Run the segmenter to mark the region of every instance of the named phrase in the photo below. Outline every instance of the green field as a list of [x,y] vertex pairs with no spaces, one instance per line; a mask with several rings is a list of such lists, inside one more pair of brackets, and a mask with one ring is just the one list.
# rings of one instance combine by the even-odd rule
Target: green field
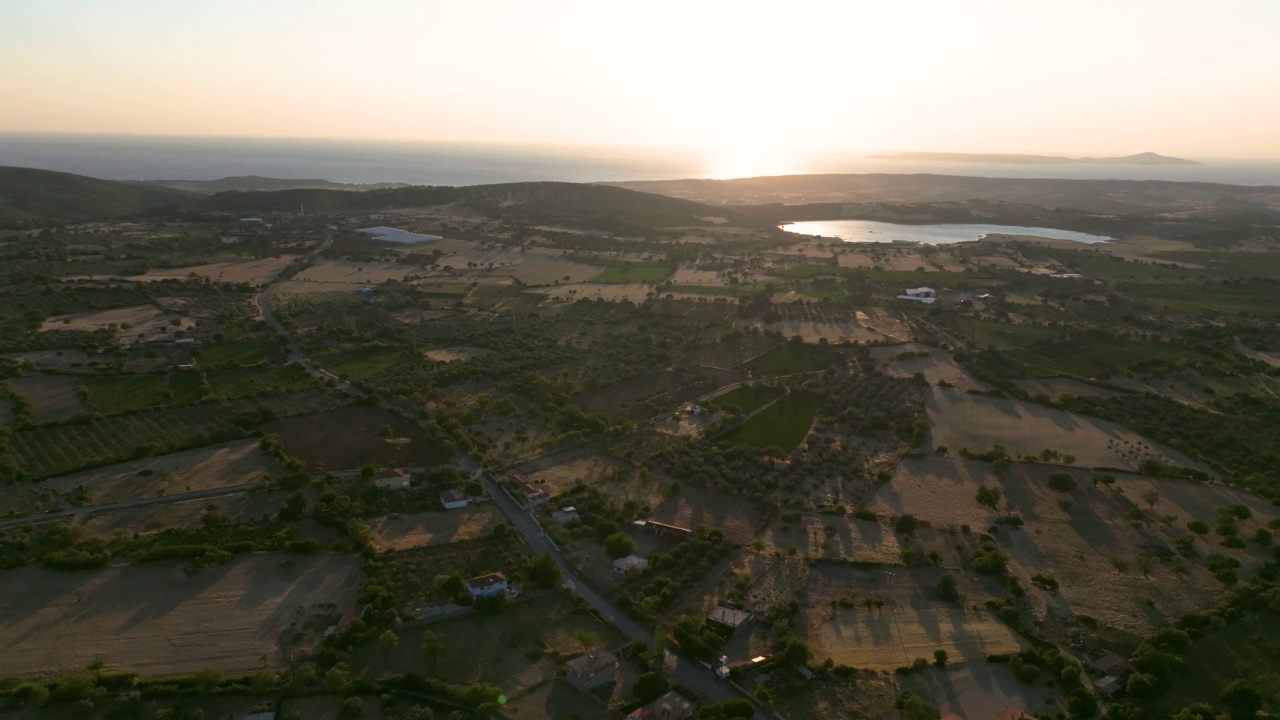
[[1254,280],[1228,285],[1213,283],[1180,283],[1136,285],[1127,283],[1121,287],[1121,292],[1126,296],[1157,307],[1188,313],[1218,312],[1223,313],[1253,313],[1274,316],[1280,312],[1275,300],[1280,293],[1280,287],[1271,281]]
[[208,382],[215,396],[225,399],[233,399],[252,396],[296,391],[316,387],[316,381],[300,365],[290,365],[282,367],[262,368],[234,368],[207,372]]
[[998,350],[1004,350],[1022,347],[1035,342],[1055,339],[1062,335],[1060,331],[1035,325],[1017,325],[979,319],[961,315],[950,315],[937,318],[937,322],[971,347],[985,349],[993,347]]
[[415,287],[416,291],[422,295],[429,297],[453,299],[458,299],[467,295],[472,289],[469,285],[457,284],[450,284],[446,285],[423,285]]
[[110,414],[134,411],[167,404],[173,406],[190,404],[201,400],[200,382],[198,374],[187,372],[133,375],[99,375],[83,377],[78,383],[88,392],[88,399],[97,413]]
[[720,286],[686,285],[673,285],[668,288],[668,292],[701,295],[724,296],[734,295],[736,291],[732,288]]
[[759,386],[751,387],[742,386],[734,389],[713,399],[712,403],[722,407],[728,405],[734,406],[744,413],[749,413],[766,404],[782,394],[782,390],[776,388]]
[[202,346],[199,350],[197,356],[202,366],[213,368],[244,366],[270,362],[281,357],[281,347],[277,342],[261,341],[230,341]]
[[1175,361],[1185,359],[1202,359],[1201,355],[1178,345],[1137,342],[1118,338],[1101,336],[1097,337],[1081,337],[1005,351],[1005,356],[1024,363],[1033,368],[1041,368],[1048,372],[1074,375],[1082,377],[1092,377],[1147,360]]
[[665,266],[649,264],[628,264],[607,267],[598,275],[588,281],[594,283],[655,283],[664,279],[670,274],[671,270]]
[[315,353],[313,357],[318,364],[326,370],[340,376],[344,375],[356,382],[372,379],[390,372],[415,368],[421,365],[420,361],[409,355],[393,349],[383,347],[363,348],[355,346],[338,346]]
[[823,370],[831,366],[835,358],[833,352],[827,349],[811,345],[792,346],[788,345],[771,350],[748,364],[748,368],[770,375],[785,375]]
[[726,434],[725,439],[736,444],[765,448],[775,447],[788,452],[804,439],[822,402],[820,397],[806,393],[796,392],[783,398]]

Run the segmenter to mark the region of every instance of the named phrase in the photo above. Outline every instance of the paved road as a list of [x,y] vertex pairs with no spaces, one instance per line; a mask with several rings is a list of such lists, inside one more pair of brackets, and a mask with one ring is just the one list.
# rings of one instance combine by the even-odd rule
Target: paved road
[[[520,534],[531,551],[537,554],[550,553],[560,568],[563,578],[573,590],[630,640],[643,640],[652,647],[655,641],[651,632],[628,617],[592,585],[584,579],[572,565],[565,560],[558,547],[547,538],[528,512],[515,502],[476,461],[468,456],[460,455],[457,461],[472,475],[479,478],[482,485],[509,522]],[[673,678],[676,683],[693,690],[707,700],[721,703],[740,694],[705,667],[677,657],[674,664]]]

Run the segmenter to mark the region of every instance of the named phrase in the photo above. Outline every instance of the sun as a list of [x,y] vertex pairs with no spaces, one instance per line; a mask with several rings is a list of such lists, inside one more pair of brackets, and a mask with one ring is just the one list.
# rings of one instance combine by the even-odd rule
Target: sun
[[716,151],[710,154],[705,175],[708,179],[727,179],[792,174],[803,172],[796,165],[796,158],[789,153],[757,148],[735,148]]

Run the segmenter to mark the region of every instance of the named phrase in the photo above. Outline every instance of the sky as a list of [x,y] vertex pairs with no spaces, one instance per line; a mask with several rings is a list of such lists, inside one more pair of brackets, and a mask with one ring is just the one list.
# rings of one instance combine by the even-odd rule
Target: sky
[[1280,2],[1272,0],[990,0],[787,2],[484,0],[239,1],[131,0],[7,0],[0,10],[0,131],[433,140],[612,147],[692,148],[704,153],[785,163],[794,156],[908,150],[1106,155],[1148,151],[1203,158],[1280,158],[1280,66],[1273,43],[1280,30]]

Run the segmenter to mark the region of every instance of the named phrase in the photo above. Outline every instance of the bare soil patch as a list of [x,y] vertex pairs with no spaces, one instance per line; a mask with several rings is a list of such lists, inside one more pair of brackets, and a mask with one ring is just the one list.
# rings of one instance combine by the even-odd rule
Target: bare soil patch
[[91,497],[90,504],[102,504],[252,483],[280,469],[278,463],[260,450],[256,440],[240,440],[233,442],[99,468],[51,479],[41,485],[65,494],[82,483]]
[[774,523],[760,536],[769,551],[788,552],[794,547],[800,557],[887,564],[898,564],[901,548],[891,528],[874,521],[827,515],[807,514],[802,516],[799,523],[789,524]]
[[[961,390],[988,390],[988,386],[975,378],[964,368],[957,364],[950,354],[943,350],[914,344],[893,347],[908,348],[898,352],[928,352],[929,356],[899,360],[891,360],[885,364],[883,371],[892,377],[911,378],[917,373],[921,373],[930,385],[936,386],[940,383],[947,383]],[[878,348],[875,350],[884,350],[889,348]]]
[[12,379],[5,382],[8,390],[28,400],[33,406],[32,418],[35,423],[62,422],[88,410],[77,394],[75,381],[73,377],[56,375],[31,375]]
[[625,301],[635,303],[645,302],[654,292],[654,286],[634,283],[596,284],[581,282],[580,283],[543,287],[527,291],[527,293],[563,299],[602,299],[608,301]]
[[[861,569],[821,565],[811,568],[802,616],[807,636],[818,658],[830,657],[836,662],[860,668],[891,670],[923,657],[931,660],[935,649],[946,649],[950,662],[982,661],[990,654],[1020,651],[1024,644],[1016,634],[984,608],[975,608],[973,602],[960,606],[937,600],[932,592],[942,571],[934,569]],[[972,598],[987,594],[976,584],[964,588],[968,581],[961,579],[962,591]],[[832,608],[830,600],[852,600],[853,608]],[[884,601],[883,606],[869,608],[860,603],[868,599]]]
[[45,320],[40,331],[63,330],[92,331],[107,329],[114,325],[117,339],[124,344],[145,340],[158,342],[174,340],[176,331],[191,329],[196,323],[189,317],[179,317],[177,325],[172,324],[167,316],[154,305],[142,305],[94,312],[75,313],[51,317]]
[[373,545],[379,550],[400,550],[472,539],[488,534],[500,521],[500,515],[490,503],[479,505],[469,505],[465,508],[440,512],[433,511],[390,516],[371,521],[369,527],[373,534]]
[[50,676],[78,672],[98,657],[110,668],[128,669],[150,675],[167,675],[206,670],[235,673],[285,666],[289,653],[281,645],[281,633],[310,624],[319,636],[328,615],[354,601],[359,583],[359,559],[353,556],[289,556],[271,553],[244,557],[192,576],[170,563],[115,567],[98,571],[58,572],[32,565],[3,573],[0,580],[5,587],[23,587],[23,593],[7,593],[0,601],[0,673],[7,675]]
[[396,263],[355,261],[349,260],[325,260],[316,263],[294,277],[295,281],[306,283],[338,283],[364,285],[374,285],[390,280],[402,280],[409,275],[422,271],[418,266]]
[[298,256],[292,255],[251,259],[245,258],[228,260],[181,268],[151,269],[141,276],[132,279],[145,281],[170,279],[174,278],[185,279],[193,276],[205,278],[218,282],[239,283],[248,283],[252,285],[261,285],[274,277]]
[[607,455],[588,453],[565,459],[561,456],[535,460],[520,466],[519,471],[525,474],[553,497],[570,489],[579,482],[590,484],[599,481],[622,467],[621,463]]
[[1199,466],[1177,451],[1159,446],[1119,425],[1016,400],[994,398],[969,394],[960,391],[933,388],[926,395],[926,408],[933,431],[932,446],[947,446],[953,453],[963,448],[983,453],[996,445],[1002,445],[1012,452],[1037,455],[1045,448],[1074,455],[1078,466],[1136,469],[1144,456],[1153,455],[1185,467]]
[[407,324],[411,324],[430,321],[458,314],[456,310],[418,308],[410,308],[391,313],[390,316],[399,321]]
[[1017,679],[1007,664],[973,662],[962,665],[950,665],[944,669],[929,668],[921,674],[902,677],[899,681],[903,689],[934,702],[942,714],[954,713],[965,718],[997,718],[1006,710],[1011,708],[1025,711],[1033,715],[1042,714],[1051,715],[1059,710],[1057,703],[1044,701],[1053,691],[1030,692],[1028,686]]
[[[419,428],[412,422],[375,408],[353,406],[334,410],[275,421],[267,425],[266,432],[279,435],[286,452],[300,459],[309,467],[331,471],[359,468],[371,462],[394,466],[418,467],[438,464],[446,459],[436,446],[429,444]],[[385,425],[390,425],[397,443],[380,438],[379,430]]]
[[428,350],[423,354],[426,358],[440,362],[452,362],[470,359],[483,356],[492,352],[482,348],[467,347],[459,346],[455,347]]

